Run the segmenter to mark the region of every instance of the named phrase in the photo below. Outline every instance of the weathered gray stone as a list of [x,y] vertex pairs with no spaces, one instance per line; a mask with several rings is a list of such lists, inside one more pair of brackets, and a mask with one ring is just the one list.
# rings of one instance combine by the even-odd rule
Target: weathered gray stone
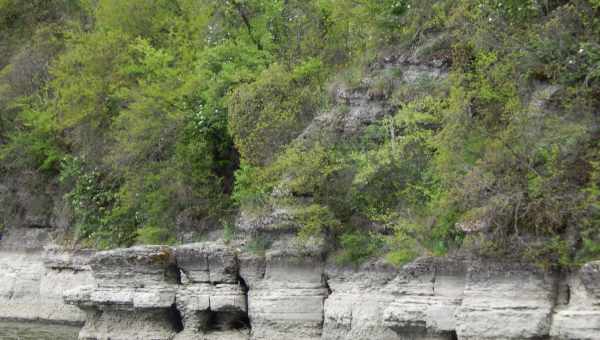
[[411,335],[429,339],[451,339],[451,335],[456,329],[456,321],[454,315],[462,301],[465,284],[464,276],[466,272],[466,266],[462,259],[447,259],[425,258],[404,267],[398,276],[386,286],[386,290],[392,293],[394,299],[383,312],[384,325],[393,330],[402,337]]
[[68,303],[78,305],[87,315],[86,323],[80,333],[79,339],[94,339],[98,340],[109,339],[144,339],[171,340],[178,330],[178,317],[173,309],[178,281],[178,273],[175,257],[171,248],[163,246],[147,246],[113,250],[96,253],[89,261],[95,280],[95,285],[82,287],[78,290],[66,292],[64,298]]
[[[81,339],[170,339],[183,340],[200,339],[271,340],[355,340],[378,339],[448,340],[461,339],[471,340],[570,339],[598,339],[600,327],[600,303],[597,296],[598,288],[599,262],[590,262],[561,282],[556,274],[525,264],[485,261],[460,258],[423,258],[398,269],[380,262],[368,263],[357,269],[341,267],[333,262],[325,267],[320,255],[303,253],[294,247],[275,248],[267,252],[265,257],[247,253],[240,254],[222,243],[199,243],[177,247],[173,252],[167,247],[138,247],[99,253],[90,262],[100,284],[86,286],[65,294],[65,302],[78,306],[87,313],[87,322],[80,335]],[[47,265],[59,268],[70,262],[61,255],[48,260]],[[186,279],[178,283],[172,272],[176,263]]]
[[78,266],[71,267],[65,262],[60,269],[47,267],[43,264],[47,262],[42,252],[19,252],[9,251],[0,253],[0,319],[43,320],[57,322],[80,323],[85,320],[85,315],[79,309],[64,302],[62,296],[64,291],[75,287],[88,285],[94,282],[90,271],[84,270]]
[[463,261],[439,260],[429,258],[420,260],[399,270],[383,264],[374,263],[359,270],[339,270],[334,266],[328,270],[328,283],[332,293],[325,303],[325,320],[323,334],[323,339],[406,339],[452,339],[452,333],[455,327],[453,313],[460,303],[464,282],[464,265]]
[[236,283],[238,280],[238,268],[236,255],[231,249],[220,243],[204,242],[206,243],[198,243],[190,244],[175,248],[175,255],[180,269],[183,273],[182,277],[192,282],[202,282],[221,283],[225,282]]
[[171,322],[172,316],[170,310],[138,310],[134,313],[123,310],[109,310],[111,309],[88,314],[88,318],[79,335],[79,339],[84,340],[171,340],[176,334]]
[[493,339],[498,340],[504,339],[509,340],[537,339],[549,336],[552,312],[555,300],[557,277],[549,273],[545,273],[532,266],[528,266],[512,263],[489,262],[487,263],[475,263],[470,267],[462,303],[456,314],[457,325],[456,330],[460,339],[471,340]]
[[600,261],[596,261],[585,264],[578,272],[570,274],[565,283],[567,287],[567,297],[563,302],[557,306],[553,319],[551,334],[554,339],[564,340],[569,339],[596,340],[600,339],[600,296],[597,295],[600,290]]
[[249,339],[249,327],[247,320],[247,307],[246,286],[239,280],[237,254],[229,247],[221,243],[203,242],[176,247],[175,252],[178,265],[182,273],[182,284],[177,291],[176,304],[178,309],[181,314],[184,330],[176,336],[176,340],[197,339]]
[[107,287],[111,288],[126,287],[137,287],[162,286],[166,284],[173,284],[177,283],[178,272],[173,251],[170,247],[162,246],[147,246],[143,247],[135,247],[99,252],[93,256],[90,262],[98,287]]
[[265,260],[265,273],[262,279],[254,277],[245,280],[249,284],[248,301],[248,312],[252,328],[252,339],[274,339],[289,340],[320,339],[323,320],[323,303],[328,293],[323,281],[323,267],[320,258],[297,256],[274,251],[267,253]]

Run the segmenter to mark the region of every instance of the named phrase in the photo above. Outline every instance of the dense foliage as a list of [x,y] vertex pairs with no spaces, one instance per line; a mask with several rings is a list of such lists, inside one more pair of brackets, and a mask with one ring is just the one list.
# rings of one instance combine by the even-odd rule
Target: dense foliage
[[[59,0],[37,1],[0,0],[0,176],[33,171],[50,182],[58,178],[72,211],[74,236],[84,244],[104,248],[142,243],[175,243],[179,235],[223,228],[227,236],[240,209],[253,214],[268,214],[271,209],[284,207],[300,226],[297,238],[304,243],[321,242],[342,261],[355,263],[379,255],[398,265],[421,254],[439,255],[462,248],[488,256],[521,256],[545,266],[569,265],[600,256],[600,4],[598,0],[225,0]],[[341,138],[296,138],[322,112],[344,112],[327,94],[333,86],[360,87],[363,76],[375,77],[368,94],[390,101],[398,110],[354,135]],[[411,51],[422,60],[443,60],[450,74],[443,80],[419,79],[416,83],[396,85],[400,69],[373,75],[371,66],[387,54]]]

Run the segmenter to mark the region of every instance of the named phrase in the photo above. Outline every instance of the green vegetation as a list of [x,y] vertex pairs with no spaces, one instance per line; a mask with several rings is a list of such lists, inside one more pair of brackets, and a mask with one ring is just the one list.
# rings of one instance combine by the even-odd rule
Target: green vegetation
[[[59,186],[72,212],[73,235],[84,245],[105,248],[143,243],[175,243],[181,234],[220,228],[228,242],[235,236],[233,221],[240,210],[256,215],[269,214],[274,208],[285,208],[298,225],[298,242],[323,244],[341,262],[357,264],[369,258],[382,257],[397,266],[423,254],[441,255],[461,249],[487,256],[516,256],[546,267],[569,266],[600,257],[600,4],[597,0],[165,0],[67,0],[33,1],[0,0],[0,176],[8,178],[26,171]],[[350,109],[327,94],[340,88],[362,92],[373,101],[386,100],[395,110],[351,135],[330,131],[298,139],[318,115],[329,111],[343,116]],[[440,79],[425,77],[404,83],[402,66],[381,70],[376,67],[386,56],[410,53],[424,65],[444,65],[449,75]],[[270,242],[258,234],[247,248],[263,254]]]

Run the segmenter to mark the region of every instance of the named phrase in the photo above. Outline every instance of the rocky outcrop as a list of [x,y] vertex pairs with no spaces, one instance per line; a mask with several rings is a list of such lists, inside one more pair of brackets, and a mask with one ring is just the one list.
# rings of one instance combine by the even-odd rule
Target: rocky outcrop
[[453,339],[456,326],[453,314],[460,304],[464,286],[465,263],[460,260],[447,260],[426,258],[407,266],[400,271],[385,265],[375,265],[366,267],[359,271],[346,270],[341,272],[334,269],[329,274],[329,285],[333,291],[330,298],[326,301],[324,339],[405,339]]
[[101,252],[94,255],[90,261],[96,285],[69,291],[65,296],[66,303],[79,306],[87,315],[86,323],[80,333],[80,339],[112,339],[116,340],[153,339],[172,339],[177,332],[181,330],[178,324],[178,317],[174,308],[176,288],[178,281],[178,270],[175,264],[175,258],[171,248],[160,246],[138,247]]
[[388,328],[393,330],[400,336],[410,335],[417,339],[429,339],[450,340],[456,338],[456,331],[458,324],[455,314],[461,304],[463,298],[465,283],[465,274],[467,265],[464,259],[426,258],[406,266],[402,271],[388,286],[387,290],[391,291],[394,297],[393,301],[384,311],[384,325]]
[[276,244],[261,255],[217,242],[204,242],[173,247],[159,246],[138,247],[95,253],[88,251],[66,251],[59,247],[2,250],[0,264],[0,318],[78,323],[86,321],[80,333],[80,339],[205,339],[209,340],[226,339],[299,339],[303,340],[398,339],[443,340],[462,339],[506,340],[527,339],[600,339],[600,262],[590,262],[577,271],[566,273],[546,272],[525,264],[460,258],[422,258],[400,269],[378,262],[366,264],[359,268],[349,268],[325,261],[318,252],[305,253],[286,243]]
[[91,273],[85,262],[88,255],[87,252],[70,253],[66,255],[59,249],[50,249],[45,252],[41,251],[0,251],[0,319],[29,320],[37,320],[66,323],[83,323],[85,316],[78,308],[65,304],[63,300],[63,292],[72,288],[89,284],[93,281]]
[[534,267],[511,263],[474,263],[469,269],[463,299],[456,315],[457,333],[460,339],[472,340],[485,339],[540,339],[548,336],[551,322],[551,318],[556,296],[557,277],[551,273],[542,272]]
[[347,268],[342,269],[330,264],[327,268],[328,283],[331,293],[325,303],[323,334],[322,338],[326,340],[367,339],[397,339],[396,334],[390,329],[383,325],[383,311],[393,299],[391,292],[385,290],[386,285],[395,278],[396,272],[393,268],[377,265],[366,266],[358,270]]
[[234,252],[222,244],[200,243],[174,248],[181,274],[181,284],[176,295],[176,305],[182,317],[184,330],[176,336],[176,340],[193,339],[225,339],[248,339],[249,332],[248,308],[245,283],[241,280],[238,274],[238,261]]
[[323,261],[316,255],[307,255],[280,250],[268,252],[264,258],[258,258],[249,254],[242,258],[241,274],[247,283],[249,290],[248,294],[249,316],[252,328],[252,339],[263,340],[273,339],[290,340],[307,340],[320,339],[322,330],[324,309],[323,305],[328,293],[327,287],[323,277]]
[[447,59],[424,60],[414,51],[409,53],[391,53],[387,56],[380,58],[370,66],[368,74],[353,85],[338,83],[333,84],[330,92],[334,107],[316,116],[299,137],[300,140],[315,141],[338,141],[348,137],[359,135],[368,126],[381,121],[384,117],[394,115],[399,107],[390,97],[392,93],[401,87],[412,87],[414,92],[430,83],[443,81],[448,75]]
[[[408,339],[431,340],[476,339],[501,340],[532,339],[599,339],[599,288],[600,262],[587,263],[579,272],[560,275],[523,264],[461,258],[423,258],[398,269],[377,261],[358,268],[349,268],[326,262],[319,255],[302,253],[290,247],[272,249],[261,256],[219,243],[204,242],[174,247],[138,247],[98,253],[89,261],[97,284],[68,292],[65,297],[68,302],[77,305],[87,313],[87,321],[79,339],[164,339],[315,340]],[[53,263],[57,266],[62,262],[56,258]]]
[[[59,204],[51,199],[51,194],[56,192],[52,185],[39,189],[42,181],[32,173],[24,173],[14,177],[4,177],[0,179],[0,320],[38,320],[48,322],[83,324],[86,315],[76,307],[64,303],[62,295],[65,290],[90,284],[94,282],[88,262],[91,252],[83,250],[67,250],[54,244],[60,233],[59,227],[64,225],[64,217]],[[38,192],[31,188],[38,187]]]
[[551,336],[556,339],[580,339],[585,340],[600,339],[600,261],[596,261],[585,264],[577,273],[570,274],[565,281],[561,283],[558,302],[553,319],[551,330]]

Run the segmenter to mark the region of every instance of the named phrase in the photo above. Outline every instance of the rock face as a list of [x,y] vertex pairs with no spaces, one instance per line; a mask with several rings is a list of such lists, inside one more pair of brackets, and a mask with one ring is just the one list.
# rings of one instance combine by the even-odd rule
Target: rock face
[[328,281],[333,293],[326,302],[325,317],[324,339],[423,339],[454,339],[455,320],[454,313],[460,304],[464,283],[464,265],[462,261],[441,260],[428,258],[415,262],[400,271],[381,265],[364,268],[360,271],[332,271]]
[[574,272],[561,273],[547,272],[527,265],[462,258],[422,258],[399,269],[378,262],[366,264],[359,268],[347,268],[325,260],[316,253],[303,253],[288,247],[276,246],[262,255],[246,252],[219,242],[203,242],[174,247],[148,246],[94,253],[87,251],[66,251],[61,248],[0,250],[0,319],[39,319],[58,322],[86,322],[80,333],[80,339],[235,340],[317,340],[407,339],[428,340],[478,339],[487,340],[546,339],[559,340],[577,339],[600,340],[600,261],[591,262]]
[[85,315],[78,308],[64,304],[62,297],[64,290],[83,285],[89,284],[93,279],[89,270],[82,269],[76,265],[63,262],[59,267],[53,267],[41,252],[30,253],[0,252],[0,319],[40,320],[67,323],[82,323],[85,319]]
[[[79,288],[66,294],[67,302],[77,305],[87,313],[87,322],[80,334],[80,339],[203,339],[264,340],[268,339],[297,340],[413,339],[424,340],[484,339],[495,340],[540,339],[600,339],[600,309],[599,288],[600,262],[590,262],[577,272],[564,274],[543,271],[527,265],[460,258],[422,258],[399,269],[380,263],[372,263],[359,268],[346,268],[325,261],[318,255],[303,254],[290,248],[267,251],[263,256],[243,252],[220,243],[205,242],[173,247],[139,247],[98,253],[90,261],[96,283],[92,286]],[[62,257],[55,257],[53,264],[60,266]]]
[[63,294],[65,290],[94,283],[90,268],[87,262],[91,254],[89,251],[67,251],[60,247],[53,245],[53,239],[60,234],[59,229],[66,225],[62,204],[52,198],[60,196],[53,184],[42,185],[43,181],[35,173],[25,172],[16,176],[7,176],[0,178],[0,320],[37,320],[49,322],[83,324],[86,314],[74,306],[68,305],[63,301]]
[[393,269],[380,266],[366,267],[359,271],[348,269],[339,269],[332,265],[327,267],[328,284],[331,290],[331,294],[325,302],[323,339],[330,340],[361,339],[380,339],[384,340],[397,338],[396,334],[390,329],[383,325],[383,311],[393,300],[392,294],[385,289],[386,285],[394,279],[396,275]]
[[457,320],[454,316],[460,305],[464,294],[466,264],[463,259],[444,259],[426,258],[409,265],[390,283],[387,289],[392,292],[394,297],[393,301],[384,311],[384,325],[388,328],[394,330],[399,336],[406,336],[410,335],[417,339],[431,339],[450,340],[456,338]]
[[478,263],[469,269],[462,303],[456,315],[456,319],[458,324],[457,333],[460,339],[474,340],[479,339],[537,339],[549,336],[552,312],[556,298],[556,289],[557,279],[555,275],[541,272],[535,268],[513,264],[491,263]]
[[179,340],[190,339],[198,339],[199,335],[204,339],[247,339],[249,335],[248,305],[246,293],[247,289],[243,281],[239,278],[237,257],[233,251],[221,244],[199,243],[176,248],[175,253],[181,273],[181,284],[176,295],[176,303],[183,319],[184,330],[175,337]]
[[596,261],[585,264],[577,273],[570,275],[561,287],[560,291],[562,296],[559,300],[552,323],[551,336],[557,339],[580,339],[585,340],[600,339],[600,261]]
[[[87,261],[90,255],[88,251],[67,252],[60,248],[51,248],[43,249],[41,245],[47,238],[47,231],[40,229],[29,229],[24,228],[11,230],[0,243],[0,319],[27,320],[38,320],[65,323],[83,323],[86,315],[76,307],[65,304],[62,297],[65,290],[90,284],[94,281]],[[30,242],[18,242],[21,237]]]
[[234,340],[340,340],[371,339],[466,340],[569,339],[600,340],[600,261],[588,263],[576,272],[556,273],[517,263],[494,262],[462,258],[422,258],[400,269],[379,263],[371,263],[358,268],[346,268],[325,260],[316,252],[303,253],[285,243],[276,245],[261,256],[216,242],[195,243],[175,247],[159,246],[136,247],[95,253],[88,251],[66,251],[59,247],[40,248],[35,242],[19,245],[14,235],[4,239],[0,245],[0,319],[44,320],[56,322],[85,323],[79,339]]
[[87,321],[80,333],[80,339],[132,339],[172,339],[180,328],[177,314],[174,308],[176,288],[178,281],[178,273],[172,248],[155,245],[154,247],[138,247],[101,252],[94,255],[90,261],[95,281],[95,285],[70,291],[64,296],[67,303],[77,305],[87,313]]
[[248,297],[249,313],[252,329],[252,339],[262,340],[273,339],[305,340],[320,339],[324,315],[323,304],[328,292],[323,277],[323,265],[321,259],[315,256],[308,256],[280,251],[273,251],[267,253],[264,259],[257,259],[251,256],[245,258],[242,264],[242,275],[248,284],[249,290]]
[[349,136],[356,136],[370,125],[379,122],[382,118],[395,114],[399,107],[393,104],[389,97],[397,89],[401,87],[410,87],[418,89],[429,83],[443,81],[448,77],[448,66],[446,60],[423,60],[413,52],[392,54],[382,58],[371,66],[369,70],[369,76],[362,78],[357,84],[350,86],[335,84],[330,93],[334,104],[333,108],[316,116],[299,137],[302,140],[333,140],[338,141]]

